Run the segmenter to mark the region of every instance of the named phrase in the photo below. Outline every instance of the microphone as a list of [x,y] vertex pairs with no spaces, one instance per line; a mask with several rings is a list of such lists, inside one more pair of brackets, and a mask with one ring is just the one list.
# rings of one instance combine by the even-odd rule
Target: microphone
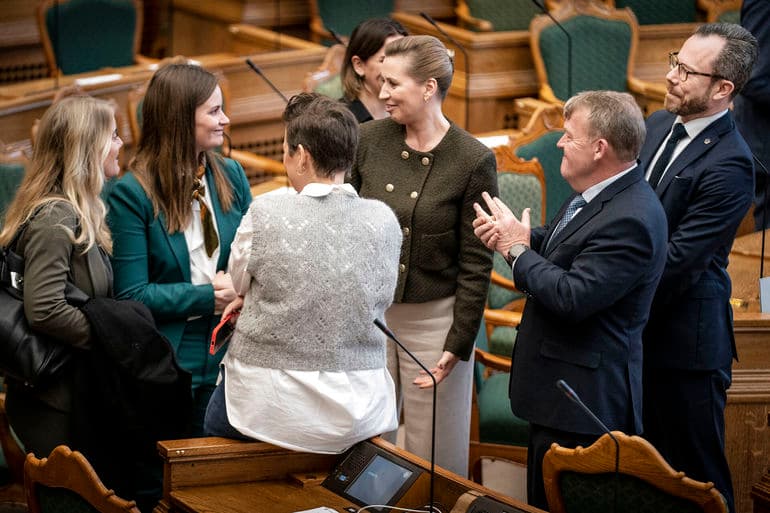
[[430,15],[424,12],[420,12],[419,14],[450,42],[460,50],[464,57],[465,89],[465,126],[466,130],[470,131],[470,122],[469,115],[470,111],[469,106],[470,97],[469,92],[470,75],[469,68],[469,60],[467,52],[463,45],[459,44],[455,39],[442,29]]
[[347,46],[342,38],[337,32],[330,28],[326,28],[336,42],[344,47],[348,47]]
[[615,478],[613,512],[617,511],[618,489],[619,461],[619,443],[616,438],[609,429],[580,398],[576,392],[561,378],[556,383],[557,388],[561,391],[572,401],[576,404],[613,440],[616,449],[615,460],[615,468],[614,472]]
[[265,81],[272,89],[276,93],[288,104],[289,100],[287,98],[274,84],[262,71],[261,69],[248,58],[246,58],[245,61],[249,67]]
[[565,35],[567,39],[567,56],[568,60],[567,79],[567,98],[571,97],[573,93],[572,90],[572,70],[573,66],[572,51],[572,40],[570,34],[556,18],[537,0],[532,0],[536,7],[537,7],[552,20],[555,24]]
[[765,294],[762,288],[768,288],[770,284],[764,277],[764,263],[766,243],[767,211],[770,206],[767,201],[770,200],[770,173],[763,163],[752,152],[752,157],[755,163],[763,170],[765,177],[765,189],[764,202],[762,214],[762,228],[760,255],[760,274],[759,278],[760,300],[760,311],[764,313],[770,310],[770,305],[765,297],[770,293],[770,289]]
[[439,511],[434,508],[435,497],[434,493],[435,469],[435,445],[437,386],[437,382],[434,375],[430,371],[422,362],[401,343],[395,335],[383,322],[378,319],[374,319],[374,323],[386,336],[392,340],[424,371],[428,374],[433,382],[432,428],[431,441],[430,474],[430,490],[429,494],[430,500],[429,512],[432,513]]

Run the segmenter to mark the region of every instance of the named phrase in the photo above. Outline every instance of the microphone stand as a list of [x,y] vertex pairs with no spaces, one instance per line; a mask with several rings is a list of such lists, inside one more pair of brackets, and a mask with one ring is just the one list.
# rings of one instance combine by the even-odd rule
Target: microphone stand
[[432,419],[431,453],[430,462],[430,490],[429,494],[430,500],[430,513],[435,513],[434,505],[435,499],[434,491],[435,471],[435,446],[437,387],[437,382],[435,377],[425,365],[399,341],[395,335],[383,322],[378,319],[374,319],[374,323],[385,335],[396,343],[422,370],[426,372],[433,382],[433,396]]
[[459,44],[455,39],[442,29],[430,15],[424,12],[420,12],[419,14],[450,42],[456,46],[460,50],[464,57],[465,89],[465,129],[470,132],[469,103],[470,99],[469,90],[470,77],[469,66],[469,60],[467,52],[463,45]]
[[289,101],[285,95],[276,87],[272,81],[265,76],[261,69],[248,58],[245,59],[246,64],[268,84],[272,89],[276,93],[288,104]]
[[340,35],[337,32],[330,28],[326,28],[336,42],[344,47],[348,47],[347,46]]
[[561,391],[572,401],[576,404],[613,440],[616,449],[615,456],[615,471],[614,469],[615,480],[613,506],[613,512],[617,512],[619,463],[620,455],[619,443],[616,438],[609,429],[580,398],[577,394],[563,379],[559,379],[556,383],[557,388]]
[[572,52],[572,39],[569,33],[557,19],[537,0],[532,0],[536,7],[537,7],[552,20],[557,27],[564,33],[567,39],[567,55],[568,59],[567,80],[567,99],[572,96],[572,69],[573,65]]
[[767,210],[770,206],[767,201],[770,201],[770,172],[760,160],[752,153],[753,159],[763,171],[765,176],[765,193],[762,217],[761,255],[760,256],[760,281],[764,276],[764,264],[765,246],[767,222]]

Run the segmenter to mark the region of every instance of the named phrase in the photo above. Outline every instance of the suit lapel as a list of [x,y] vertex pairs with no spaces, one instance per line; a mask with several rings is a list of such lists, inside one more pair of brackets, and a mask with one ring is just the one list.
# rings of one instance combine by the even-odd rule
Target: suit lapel
[[188,282],[191,280],[190,269],[189,251],[183,231],[178,231],[172,234],[169,233],[164,213],[159,211],[159,219],[162,230],[169,244],[170,249],[176,260],[184,280]]
[[656,193],[660,197],[664,194],[669,184],[673,181],[675,176],[679,175],[685,168],[715,146],[723,134],[731,129],[733,122],[730,112],[715,120],[692,140],[670,165],[656,189]]
[[[602,210],[604,203],[610,200],[618,193],[639,180],[643,179],[642,169],[638,165],[624,176],[612,183],[600,192],[598,196],[592,200],[576,214],[548,245],[545,256],[547,257],[560,243],[568,238]],[[555,227],[558,221],[551,224]],[[562,216],[565,209],[567,208],[562,208]],[[553,229],[549,229],[549,236]],[[572,198],[571,196],[568,203]]]

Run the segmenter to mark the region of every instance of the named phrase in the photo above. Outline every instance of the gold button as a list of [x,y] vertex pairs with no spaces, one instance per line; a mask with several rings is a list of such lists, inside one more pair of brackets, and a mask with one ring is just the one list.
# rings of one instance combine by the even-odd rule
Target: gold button
[[414,191],[410,193],[410,197],[413,199],[416,199],[418,196],[418,192],[416,191]]
[[394,189],[394,185],[389,183],[389,184],[386,185],[385,188],[387,192],[392,192]]
[[430,159],[427,157],[423,157],[421,161],[422,165],[427,166],[430,164]]
[[401,152],[401,158],[405,160],[409,158],[409,153],[405,150]]
[[400,264],[399,267],[400,272],[403,273],[406,271],[406,267],[405,264]]
[[405,236],[409,236],[410,232],[410,228],[408,227],[404,227],[403,230],[403,232]]

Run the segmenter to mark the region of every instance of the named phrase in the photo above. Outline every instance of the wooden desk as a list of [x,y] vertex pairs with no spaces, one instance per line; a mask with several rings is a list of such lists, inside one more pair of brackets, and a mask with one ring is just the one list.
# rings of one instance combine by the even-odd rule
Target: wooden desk
[[[329,475],[339,457],[334,455],[321,455],[289,451],[262,442],[246,443],[220,438],[203,438],[160,442],[159,450],[164,463],[164,496],[154,513],[183,512],[190,513],[216,512],[221,513],[290,513],[321,506],[331,507],[341,512],[353,503],[321,486],[321,482]],[[466,500],[471,496],[465,493],[489,496],[507,505],[510,512],[543,513],[537,509],[483,487],[437,467],[435,487],[436,503],[445,513],[461,513],[466,510],[458,500]],[[398,502],[397,506],[413,508],[429,503],[429,463],[376,437],[374,444],[426,470]]]
[[[226,107],[231,120],[232,145],[236,149],[250,150],[263,155],[280,157],[282,151],[283,125],[281,117],[285,104],[265,82],[248,68],[243,58],[231,53],[201,55],[192,58],[209,70],[221,72],[229,83],[231,104]],[[258,32],[265,41],[264,45],[254,44],[250,47],[238,39],[238,34],[231,34],[231,45],[250,57],[287,97],[300,92],[305,74],[319,67],[326,53],[326,47],[282,35],[283,45],[279,51],[269,51],[276,33],[262,30]],[[0,88],[0,141],[13,148],[29,148],[30,128],[50,105],[55,94],[56,81],[52,79],[41,79]],[[115,99],[121,112],[126,113],[128,92],[148,81],[155,69],[151,66],[137,65],[62,77],[57,81],[60,87],[80,81],[102,77],[105,81],[82,86],[88,93],[98,97]],[[133,146],[126,114],[118,131],[126,144],[125,155],[130,155]]]
[[[770,459],[770,428],[767,423],[770,412],[770,314],[760,314],[758,286],[761,231],[736,238],[730,256],[728,269],[732,282],[732,297],[743,301],[743,306],[734,306],[734,331],[739,360],[733,363],[733,383],[728,392],[728,400],[725,412],[726,434],[726,454],[732,473],[737,513],[748,513],[752,511],[751,486],[761,480]],[[765,260],[766,273],[770,271],[770,259]]]

